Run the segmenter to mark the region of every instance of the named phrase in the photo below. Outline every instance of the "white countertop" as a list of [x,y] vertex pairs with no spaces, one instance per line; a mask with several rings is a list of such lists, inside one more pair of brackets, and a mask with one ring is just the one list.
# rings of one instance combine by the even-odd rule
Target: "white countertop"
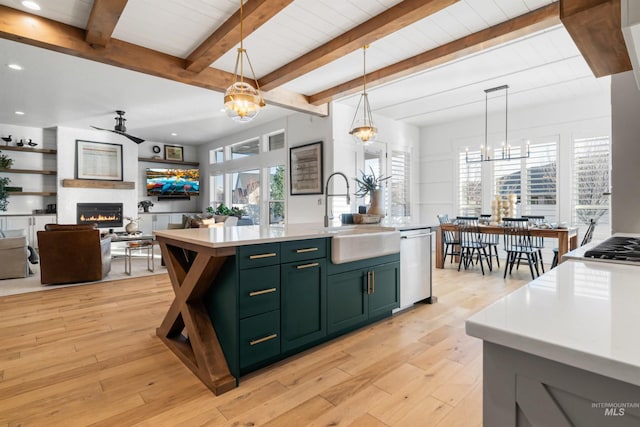
[[640,322],[640,267],[636,266],[572,260],[559,266],[472,316],[466,322],[466,334],[501,345],[640,386],[640,337],[638,333]]
[[395,231],[396,227],[386,227],[378,224],[372,225],[356,225],[340,226],[324,228],[322,224],[293,224],[291,225],[263,226],[245,226],[202,228],[159,230],[154,232],[155,236],[165,237],[215,248],[240,246],[254,244],[309,239],[313,238],[330,237],[343,233],[375,233]]

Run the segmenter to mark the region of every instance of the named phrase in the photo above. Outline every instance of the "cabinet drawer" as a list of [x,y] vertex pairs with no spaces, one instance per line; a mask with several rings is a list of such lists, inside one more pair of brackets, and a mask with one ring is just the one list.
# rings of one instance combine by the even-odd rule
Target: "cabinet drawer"
[[270,312],[244,319],[240,321],[240,369],[265,361],[280,354],[280,310]]
[[280,243],[268,243],[258,245],[242,246],[238,248],[238,257],[239,267],[242,269],[260,267],[279,264],[280,262]]
[[240,280],[239,287],[240,291],[239,300],[239,307],[240,319],[258,314],[280,309],[280,269],[278,265],[271,266],[242,270],[240,272]]
[[283,242],[281,243],[282,263],[286,263],[326,257],[326,241],[325,237],[320,239],[312,239],[296,241]]

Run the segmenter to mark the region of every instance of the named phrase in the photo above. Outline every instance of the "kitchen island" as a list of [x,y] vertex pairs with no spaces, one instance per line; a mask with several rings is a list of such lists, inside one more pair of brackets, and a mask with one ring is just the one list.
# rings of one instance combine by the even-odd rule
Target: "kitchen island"
[[156,234],[176,297],[156,333],[170,349],[217,395],[237,386],[241,375],[388,316],[400,305],[400,233],[391,228],[377,226],[325,227],[309,224],[282,226],[251,226],[157,231]]
[[572,260],[562,264],[469,318],[466,323],[467,334],[483,339],[483,424],[489,426],[640,426],[640,344],[638,337],[640,291],[638,266]]

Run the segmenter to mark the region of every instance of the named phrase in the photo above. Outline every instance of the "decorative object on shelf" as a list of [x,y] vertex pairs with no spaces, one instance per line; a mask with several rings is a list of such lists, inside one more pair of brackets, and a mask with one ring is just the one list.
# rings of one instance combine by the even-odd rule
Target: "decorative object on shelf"
[[5,188],[7,192],[21,192],[23,191],[23,187],[10,187],[6,186]]
[[[374,141],[377,134],[377,129],[374,124],[372,118],[372,114],[366,90],[366,49],[370,46],[366,44],[363,48],[363,92],[358,102],[351,126],[350,134],[355,138],[357,142],[370,143]],[[359,114],[358,114],[361,104],[362,106],[362,120],[358,119]]]
[[8,198],[8,193],[6,189],[6,186],[11,182],[10,178],[6,177],[0,177],[0,211],[6,211],[9,203]]
[[137,233],[138,231],[138,221],[140,221],[141,217],[126,217],[127,220],[131,222],[125,225],[125,230],[128,234],[132,235]]
[[212,215],[231,216],[235,216],[239,218],[243,216],[245,212],[243,209],[236,207],[228,208],[224,203],[220,203],[215,209],[211,206],[207,207],[207,212]]
[[382,186],[381,188],[381,183],[389,179],[391,176],[383,177],[376,177],[376,176],[372,168],[370,168],[371,174],[368,175],[361,171],[361,179],[354,178],[358,186],[355,196],[362,198],[370,194],[370,206],[367,212],[367,214],[384,216],[384,200]]
[[148,214],[150,206],[151,207],[155,205],[149,200],[143,200],[138,203],[138,208],[142,208],[144,210],[142,211]]
[[[487,161],[506,160],[512,160],[526,158],[530,157],[530,143],[526,142],[526,155],[511,156],[511,145],[508,140],[508,85],[503,85],[493,88],[485,89],[485,129],[484,144],[480,146],[480,151],[479,158],[470,158],[468,147],[465,151],[465,157],[466,163],[474,163]],[[492,155],[492,145],[489,136],[502,131],[502,123],[499,123],[495,130],[489,131],[489,99],[490,95],[500,91],[504,91],[504,133],[499,135],[496,139],[500,144],[500,149],[494,149]],[[496,98],[501,96],[497,94]]]
[[155,144],[152,148],[153,153],[159,154],[161,151],[161,150],[160,146],[156,145]]
[[37,146],[38,144],[32,141],[32,139],[29,139],[29,140],[27,144],[28,146],[33,147]]
[[323,194],[323,190],[322,186],[323,180],[323,152],[322,141],[312,143],[290,148],[290,195],[299,195]]
[[7,145],[7,147],[12,140],[12,135],[7,136],[9,137],[4,137],[0,138],[4,141],[5,141],[5,145]]
[[176,161],[182,161],[184,160],[183,151],[183,147],[179,146],[169,145],[165,145],[164,148],[164,154],[165,160]]
[[376,224],[380,222],[382,217],[381,215],[375,214],[355,214],[354,212],[353,217],[353,223],[358,224]]
[[4,154],[0,154],[0,169],[10,169],[12,165],[15,161],[8,156],[9,155]]
[[111,132],[124,136],[137,144],[140,144],[146,140],[131,135],[126,133],[126,128],[125,123],[126,119],[124,117],[125,112],[121,110],[116,110],[117,117],[115,117],[116,123],[113,130],[109,129],[100,128],[95,126],[90,126],[95,129],[100,130]]
[[[227,88],[224,97],[224,108],[227,116],[236,121],[241,123],[245,123],[250,121],[257,116],[261,108],[265,106],[265,103],[261,93],[257,79],[248,55],[243,46],[243,4],[244,0],[240,0],[240,46],[237,50],[237,54],[234,72],[234,79],[232,85]],[[244,56],[251,71],[255,87],[245,81],[244,70]]]
[[76,140],[77,156],[77,161],[76,178],[81,179],[103,180],[114,181],[123,181],[123,168],[122,145],[109,143],[102,143],[80,140]]
[[21,147],[25,146],[24,145],[24,141],[23,139],[19,139],[21,140],[17,142],[16,145],[16,146]]

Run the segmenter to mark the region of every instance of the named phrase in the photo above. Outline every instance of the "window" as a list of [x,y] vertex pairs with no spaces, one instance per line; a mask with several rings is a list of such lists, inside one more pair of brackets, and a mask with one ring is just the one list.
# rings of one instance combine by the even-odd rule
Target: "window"
[[253,224],[260,224],[260,170],[248,170],[239,172],[232,173],[232,207],[237,207],[243,209],[246,215],[252,218]]
[[212,185],[210,186],[211,190],[210,195],[211,205],[216,207],[220,204],[225,202],[225,194],[224,179],[224,175],[215,175],[211,177],[210,184]]
[[482,206],[482,162],[472,163],[466,163],[467,153],[470,158],[480,158],[480,151],[472,152],[461,151],[459,154],[459,200],[458,200],[460,215],[480,215]]
[[220,163],[224,162],[224,149],[225,148],[221,147],[210,151],[210,162],[211,164],[216,163]]
[[269,168],[269,202],[268,200],[269,208],[269,224],[283,224],[285,219],[285,206],[284,202],[285,196],[285,167],[282,165]]
[[232,160],[260,154],[259,143],[259,139],[253,139],[248,141],[242,142],[231,146],[231,158]]
[[268,138],[269,151],[272,151],[284,148],[284,133],[278,133],[280,134],[270,135]]
[[410,153],[401,151],[392,151],[391,160],[391,216],[401,217],[406,216],[410,216],[410,176],[411,172],[410,159]]
[[573,225],[588,224],[592,218],[598,224],[610,224],[610,198],[607,194],[610,190],[610,144],[609,137],[599,137],[578,139],[574,140],[573,149],[573,162],[574,166],[573,177]]

